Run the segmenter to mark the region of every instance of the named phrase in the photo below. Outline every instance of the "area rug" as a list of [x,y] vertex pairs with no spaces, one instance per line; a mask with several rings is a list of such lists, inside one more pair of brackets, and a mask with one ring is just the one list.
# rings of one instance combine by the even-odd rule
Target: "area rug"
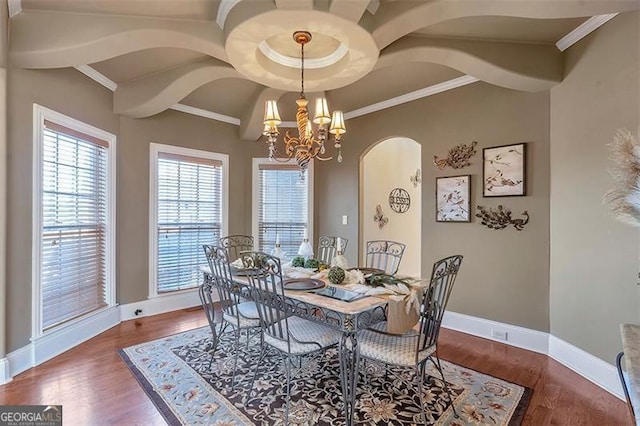
[[[265,358],[250,396],[248,388],[259,357],[259,341],[255,339],[241,345],[235,388],[231,388],[234,340],[231,333],[225,333],[209,370],[211,333],[208,326],[119,350],[121,356],[145,391],[170,425],[192,425],[201,424],[222,426],[241,425],[284,425],[284,404],[286,392],[286,378],[283,365],[275,356]],[[429,371],[425,383],[424,398],[428,423],[436,425],[520,425],[530,398],[530,389],[444,361],[442,366],[447,380],[453,392],[459,418],[454,417],[441,381],[434,377],[438,374],[435,369]],[[337,350],[331,348],[324,355],[303,359],[302,365],[293,368],[289,422],[291,426],[314,425],[344,425]],[[355,416],[355,424],[376,425],[412,425],[421,423],[420,401],[416,389],[406,383],[412,381],[412,374],[401,369],[385,372],[383,366],[368,362],[365,369],[367,373],[359,380]]]

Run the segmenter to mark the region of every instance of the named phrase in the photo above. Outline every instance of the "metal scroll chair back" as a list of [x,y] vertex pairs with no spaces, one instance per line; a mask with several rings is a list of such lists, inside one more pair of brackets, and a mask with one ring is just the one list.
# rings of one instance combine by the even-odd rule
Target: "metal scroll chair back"
[[[337,254],[337,237],[329,236],[324,236],[319,238],[318,247],[318,255],[317,259],[323,263],[330,264],[332,260]],[[348,241],[348,239],[340,237],[343,252],[346,248]]]
[[252,273],[248,275],[250,284],[252,288],[252,296],[257,305],[258,312],[262,323],[264,334],[282,343],[286,349],[287,354],[291,352],[291,345],[288,321],[289,311],[284,294],[281,266],[280,260],[276,257],[260,252],[247,252],[240,254],[244,267],[251,269]]
[[406,245],[398,242],[381,240],[373,240],[366,243],[366,267],[381,269],[386,273],[391,275],[395,274],[398,270]]
[[441,259],[434,264],[429,286],[425,289],[423,302],[420,314],[420,337],[417,349],[417,353],[436,345],[444,313],[455,281],[463,259],[463,255],[455,255]]
[[212,280],[213,286],[217,289],[220,301],[224,312],[237,317],[238,315],[236,305],[240,302],[237,292],[233,291],[234,286],[238,286],[234,282],[232,278],[228,257],[226,249],[220,246],[204,245],[205,254],[211,270]]
[[[215,278],[214,278],[213,274],[206,274],[203,284],[199,286],[198,291],[199,297],[206,317],[212,331],[214,343],[214,345],[217,338],[217,335],[215,321],[215,305],[214,307],[215,300],[213,296]],[[212,246],[205,245],[204,248],[208,258],[207,250]]]
[[244,251],[250,251],[254,249],[253,237],[246,235],[228,235],[230,236],[223,237],[219,239],[219,245],[225,249],[226,249],[229,262],[232,262],[236,260],[240,257],[240,253]]

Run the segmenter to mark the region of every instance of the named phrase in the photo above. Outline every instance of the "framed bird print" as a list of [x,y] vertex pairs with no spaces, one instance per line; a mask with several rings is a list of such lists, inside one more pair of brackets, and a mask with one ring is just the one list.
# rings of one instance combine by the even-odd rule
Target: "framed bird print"
[[461,175],[463,176],[440,177],[436,179],[436,222],[470,222],[470,185],[471,175]]
[[510,145],[493,147],[483,149],[483,197],[523,196],[526,195],[526,144],[524,143]]

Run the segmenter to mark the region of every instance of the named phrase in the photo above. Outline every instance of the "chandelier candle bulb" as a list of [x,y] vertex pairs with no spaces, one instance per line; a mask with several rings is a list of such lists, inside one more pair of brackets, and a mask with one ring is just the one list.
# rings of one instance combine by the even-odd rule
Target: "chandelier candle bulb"
[[280,239],[279,234],[276,234],[276,239],[275,243],[276,247],[279,247],[280,245]]
[[308,241],[308,232],[306,227],[303,232],[303,239],[304,241]]
[[265,130],[267,125],[270,128],[275,128],[275,126],[281,124],[281,120],[278,109],[277,104],[275,100],[267,100],[265,104],[265,114],[264,118]]
[[331,122],[331,118],[328,107],[327,100],[324,98],[316,98],[316,104],[315,113],[313,121],[316,124],[322,126]]
[[342,244],[341,239],[339,236],[336,243],[337,249],[338,254],[342,254]]
[[334,111],[331,122],[331,126],[329,132],[337,136],[335,137],[338,138],[342,135],[346,133],[346,127],[344,121],[344,116],[342,111]]

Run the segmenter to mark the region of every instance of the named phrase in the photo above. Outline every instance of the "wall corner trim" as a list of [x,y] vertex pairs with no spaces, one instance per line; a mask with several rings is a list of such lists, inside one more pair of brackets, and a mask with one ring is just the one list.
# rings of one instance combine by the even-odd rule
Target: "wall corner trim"
[[11,381],[12,377],[10,371],[9,362],[8,358],[1,358],[0,361],[0,385],[5,384]]
[[32,359],[32,343],[25,346],[7,354],[8,365],[9,371],[8,371],[10,380],[15,376],[25,371],[34,366]]

